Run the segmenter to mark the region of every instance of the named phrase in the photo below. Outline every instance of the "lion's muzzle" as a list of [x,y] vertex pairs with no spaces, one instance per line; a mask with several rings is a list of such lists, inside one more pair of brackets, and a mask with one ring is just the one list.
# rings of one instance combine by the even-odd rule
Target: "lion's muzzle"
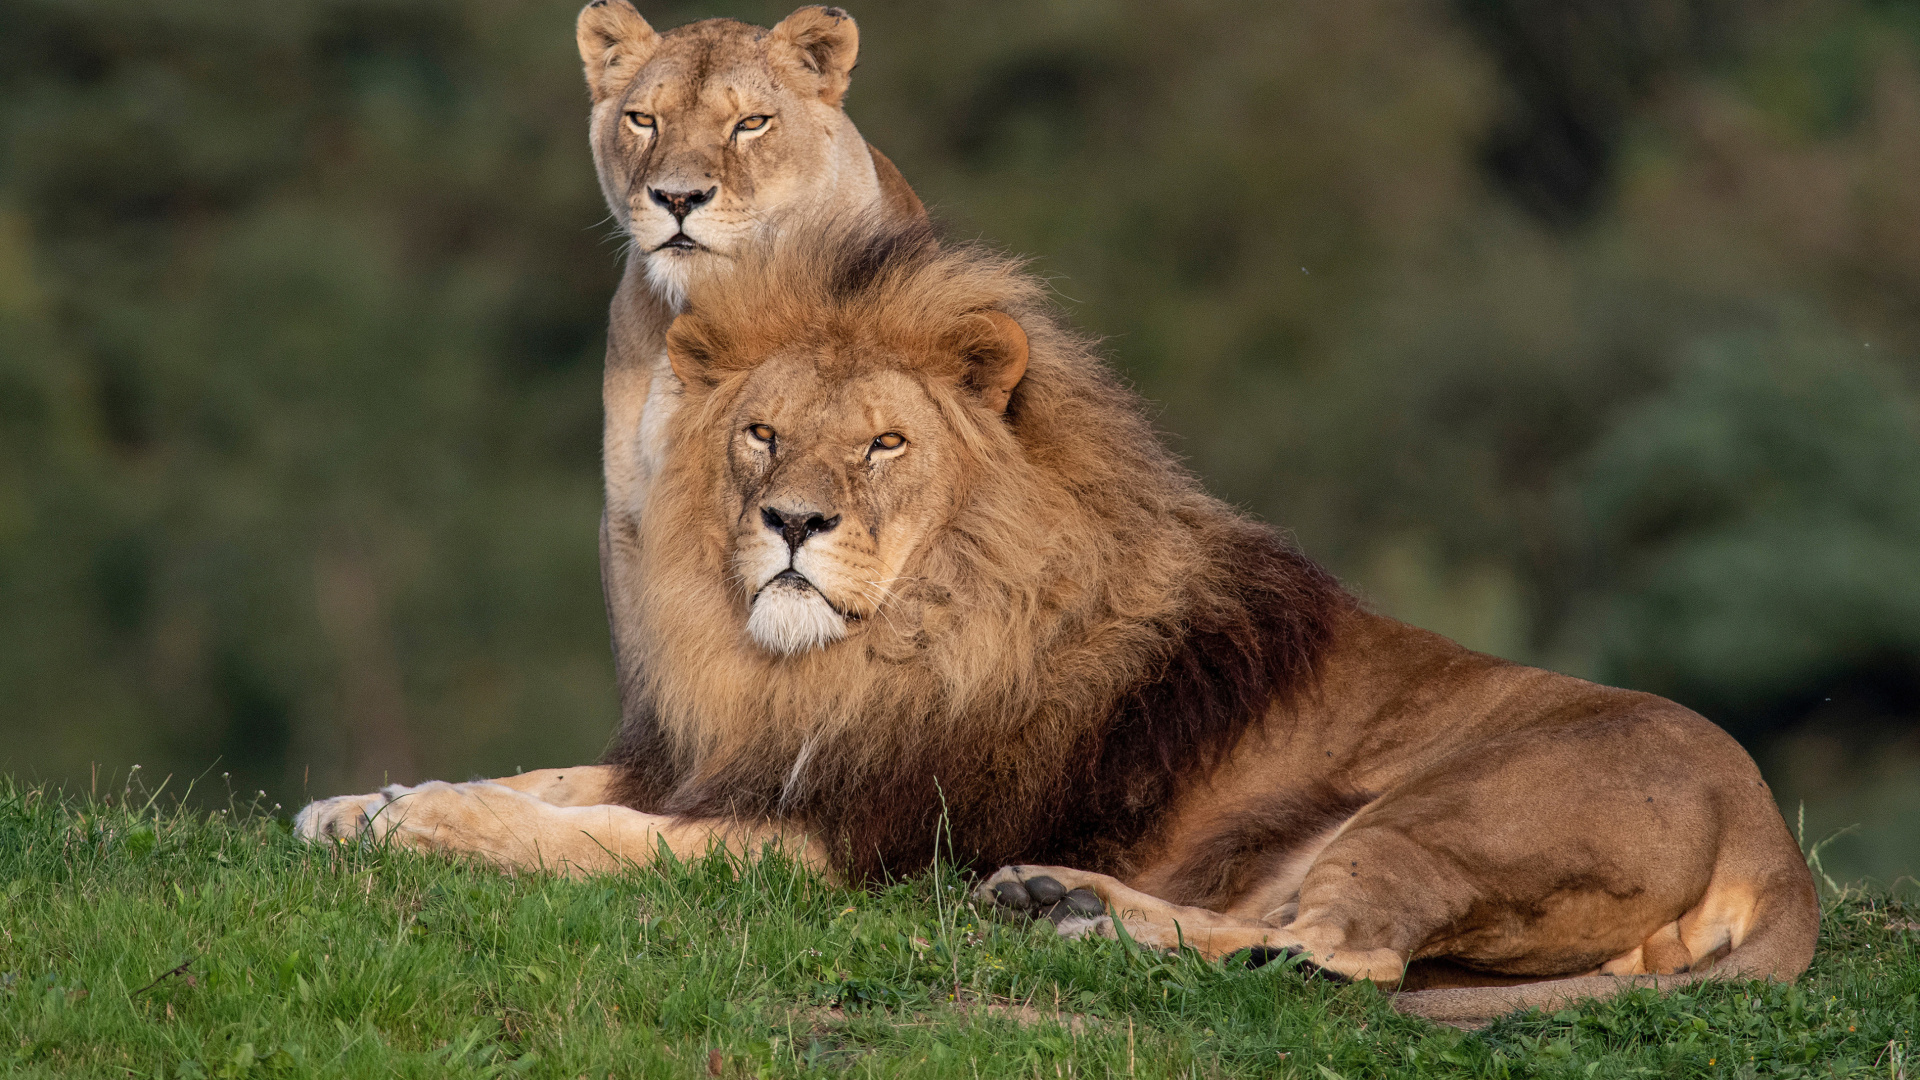
[[812,583],[797,571],[790,568],[778,574],[755,595],[747,627],[749,635],[761,647],[783,655],[794,655],[832,643],[847,634],[847,621]]

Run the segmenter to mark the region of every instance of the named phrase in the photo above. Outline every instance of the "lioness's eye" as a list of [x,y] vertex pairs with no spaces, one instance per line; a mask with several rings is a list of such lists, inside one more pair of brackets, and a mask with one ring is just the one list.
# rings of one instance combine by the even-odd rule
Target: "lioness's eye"
[[754,115],[741,120],[736,126],[736,132],[750,132],[760,130],[770,121],[771,117],[767,115]]
[[894,450],[900,448],[907,441],[904,436],[896,432],[887,432],[875,438],[871,445],[871,450]]
[[775,438],[775,431],[768,424],[752,424],[746,430],[751,437],[771,448]]
[[656,125],[654,117],[646,113],[635,111],[629,111],[624,114],[628,125],[637,131],[651,131]]

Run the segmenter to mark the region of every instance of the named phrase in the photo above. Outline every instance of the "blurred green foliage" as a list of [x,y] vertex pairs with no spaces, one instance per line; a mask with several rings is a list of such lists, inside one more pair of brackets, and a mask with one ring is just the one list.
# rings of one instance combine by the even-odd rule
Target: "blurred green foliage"
[[[1907,796],[1861,800],[1869,772],[1909,789],[1920,744],[1920,6],[1906,0],[1344,0],[1340,3],[876,0],[858,8],[864,52],[848,108],[955,233],[1026,251],[1149,399],[1177,447],[1220,493],[1283,525],[1380,607],[1503,655],[1678,696],[1748,739],[1786,791],[1920,816]],[[84,782],[90,762],[195,772],[208,762],[283,802],[378,781],[569,763],[595,755],[616,719],[595,565],[599,369],[605,310],[621,256],[592,177],[570,2],[0,0],[0,769]],[[642,3],[658,27],[721,13],[768,24],[789,4]],[[1920,848],[1886,819],[1888,843],[1858,862],[1885,874],[1920,867]]]

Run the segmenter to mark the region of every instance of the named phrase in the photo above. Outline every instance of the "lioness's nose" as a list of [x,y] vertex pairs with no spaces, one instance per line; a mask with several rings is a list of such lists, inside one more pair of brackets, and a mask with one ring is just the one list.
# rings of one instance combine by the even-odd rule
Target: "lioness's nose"
[[657,204],[669,210],[677,221],[682,221],[695,209],[711,200],[717,192],[717,185],[704,191],[670,192],[655,188],[649,188],[650,198]]
[[772,507],[763,507],[762,520],[768,528],[780,534],[792,552],[796,552],[812,536],[830,531],[841,522],[838,514],[828,517],[809,511],[787,511]]

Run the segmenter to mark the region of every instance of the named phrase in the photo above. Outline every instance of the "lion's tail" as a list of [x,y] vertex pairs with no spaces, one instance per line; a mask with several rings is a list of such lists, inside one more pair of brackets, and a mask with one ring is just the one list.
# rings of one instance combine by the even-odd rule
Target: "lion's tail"
[[1671,975],[1584,976],[1511,986],[1424,990],[1394,995],[1392,1002],[1397,1011],[1456,1026],[1474,1027],[1511,1012],[1529,1009],[1558,1010],[1584,999],[1606,998],[1637,987],[1650,987],[1663,992],[1710,979],[1753,979],[1793,981],[1809,964],[1820,920],[1817,900],[1798,887],[1768,889],[1756,904],[1753,932],[1718,963],[1705,970]]

